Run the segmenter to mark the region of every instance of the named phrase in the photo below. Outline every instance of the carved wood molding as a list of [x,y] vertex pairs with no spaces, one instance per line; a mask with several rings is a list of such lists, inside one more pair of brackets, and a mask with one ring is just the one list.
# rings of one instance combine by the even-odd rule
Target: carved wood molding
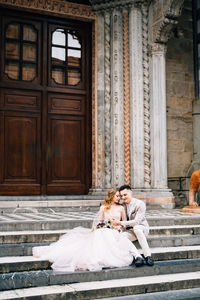
[[0,5],[2,5],[20,8],[25,8],[30,10],[41,11],[47,13],[51,13],[63,15],[74,18],[94,20],[96,18],[95,14],[90,6],[78,4],[56,0],[0,0]]
[[123,55],[124,71],[123,69],[124,77],[124,176],[125,184],[130,184],[131,178],[130,157],[130,71],[129,50],[129,16],[127,11],[124,11],[123,14]]

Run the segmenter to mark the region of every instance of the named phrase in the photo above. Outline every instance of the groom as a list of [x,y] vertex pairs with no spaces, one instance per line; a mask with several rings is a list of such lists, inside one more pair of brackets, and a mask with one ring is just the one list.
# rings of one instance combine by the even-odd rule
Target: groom
[[[128,185],[124,185],[119,188],[120,195],[125,205],[125,208],[127,213],[127,217],[128,221],[119,221],[115,220],[113,225],[120,225],[126,230],[121,234],[123,234],[132,241],[138,241],[142,249],[145,260],[147,265],[152,266],[154,265],[154,263],[151,256],[151,252],[146,238],[149,232],[149,226],[147,222],[145,214],[146,210],[146,206],[144,202],[140,200],[133,197],[131,187]],[[140,266],[144,264],[144,260],[136,248],[135,259],[135,265]]]

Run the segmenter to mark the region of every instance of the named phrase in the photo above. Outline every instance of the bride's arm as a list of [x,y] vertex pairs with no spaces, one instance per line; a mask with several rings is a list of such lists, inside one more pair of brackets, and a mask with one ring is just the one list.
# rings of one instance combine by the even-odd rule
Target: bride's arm
[[104,220],[104,208],[102,205],[99,212],[99,218],[100,220]]
[[127,220],[125,211],[124,207],[122,207],[121,214],[121,221],[126,221]]

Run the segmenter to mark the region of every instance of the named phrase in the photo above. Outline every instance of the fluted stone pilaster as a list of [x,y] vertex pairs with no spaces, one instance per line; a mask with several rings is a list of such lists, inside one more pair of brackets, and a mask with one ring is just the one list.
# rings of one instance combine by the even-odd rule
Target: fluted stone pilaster
[[167,139],[166,118],[166,79],[165,62],[165,58],[166,46],[162,44],[154,44],[151,49],[151,81],[152,85],[151,92],[151,148],[151,158],[152,172],[151,177],[152,183],[152,187],[158,189],[163,189],[167,188],[167,147],[166,143]]
[[142,48],[142,16],[140,8],[131,7],[129,14],[129,27],[130,59],[130,109],[131,131],[131,183],[132,187],[137,188],[144,188],[144,116],[143,93],[143,71]]

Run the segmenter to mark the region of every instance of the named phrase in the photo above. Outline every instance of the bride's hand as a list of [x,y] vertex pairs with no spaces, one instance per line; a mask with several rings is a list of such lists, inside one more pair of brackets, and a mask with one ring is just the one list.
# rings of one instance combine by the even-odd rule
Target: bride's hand
[[113,227],[115,228],[113,229],[120,231],[122,227],[123,226],[118,225]]

